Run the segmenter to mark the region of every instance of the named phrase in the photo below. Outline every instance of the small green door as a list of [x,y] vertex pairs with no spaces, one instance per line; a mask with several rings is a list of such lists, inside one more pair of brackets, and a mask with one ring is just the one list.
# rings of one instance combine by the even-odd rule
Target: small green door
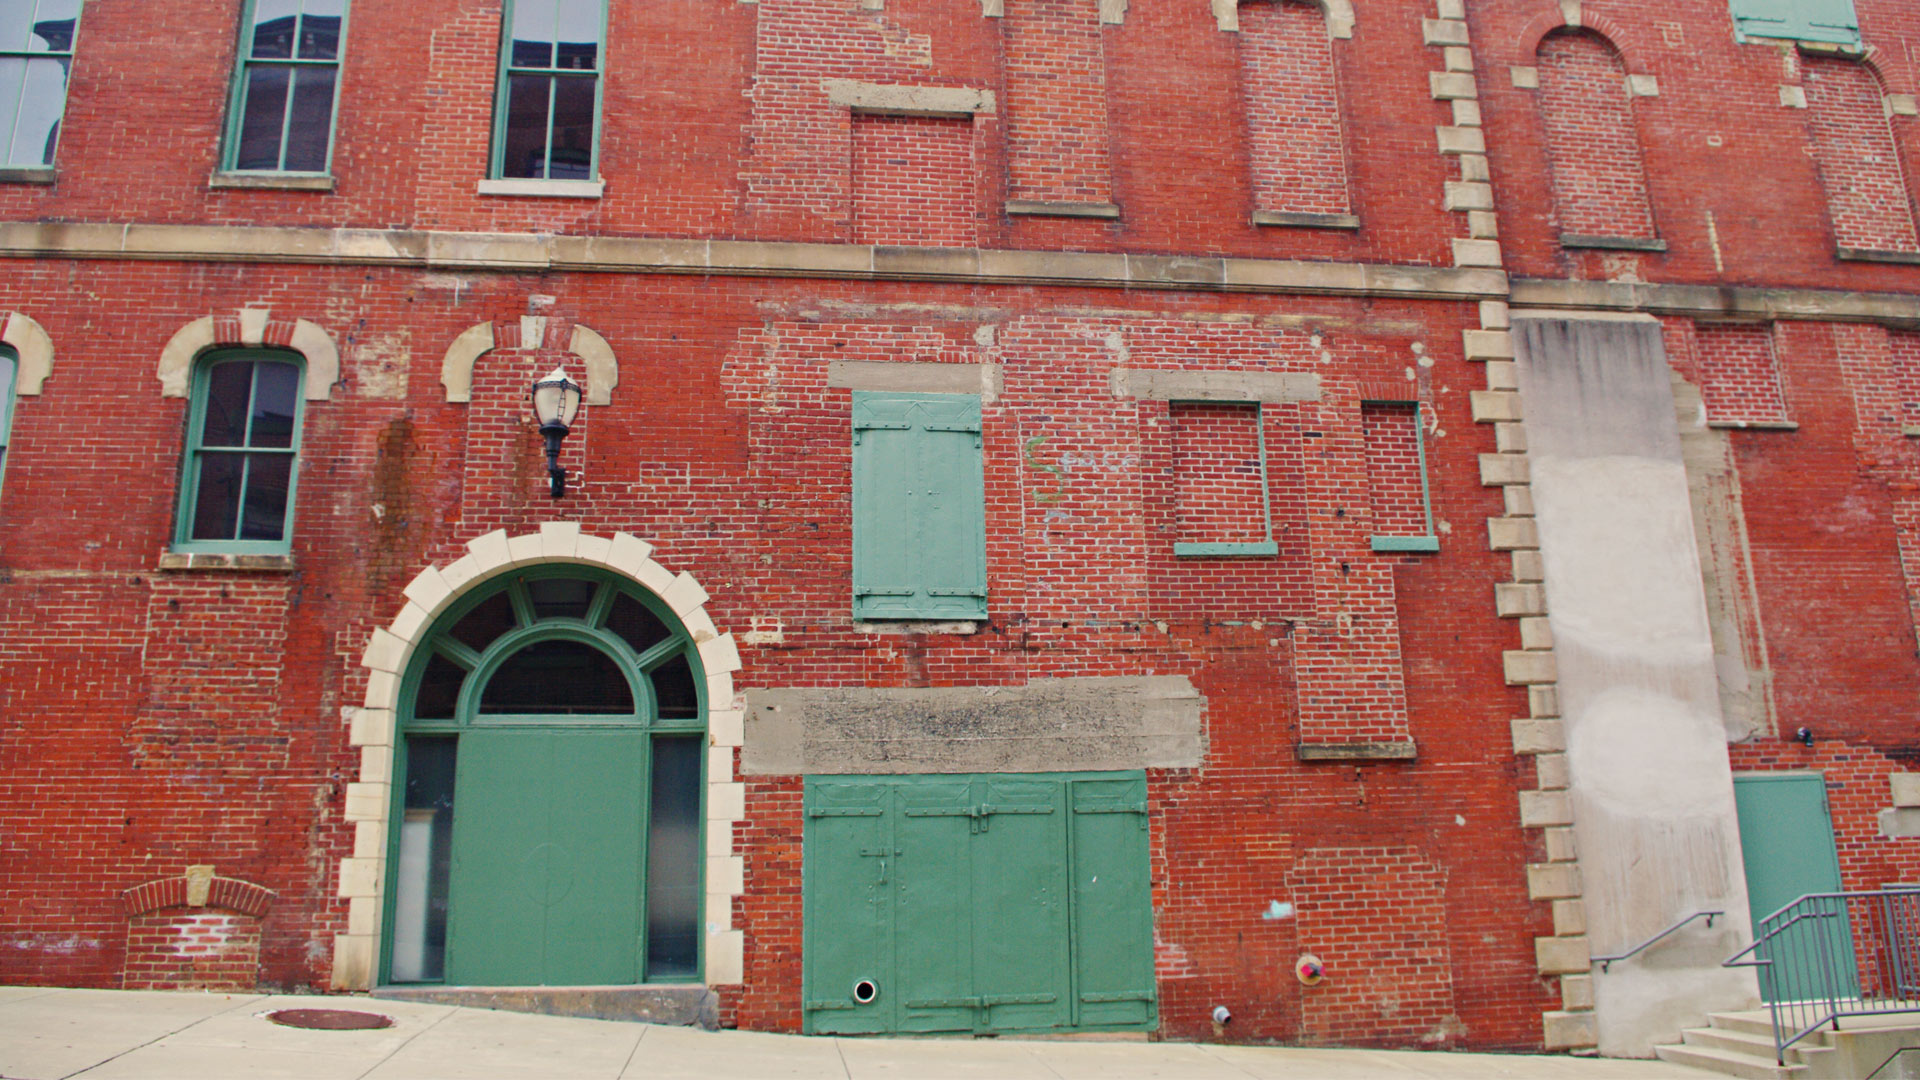
[[1138,944],[1152,940],[1151,911],[1147,898],[1144,871],[1148,861],[1147,793],[1144,778],[1113,780],[1079,780],[1071,784],[1073,889],[1075,899],[1076,981],[1080,1025],[1095,1027],[1146,1025],[1153,1019],[1155,996],[1153,955]]
[[[1746,774],[1733,778],[1750,910],[1756,936],[1764,932],[1763,919],[1805,894],[1839,892],[1842,886],[1823,776],[1817,773]],[[1845,958],[1833,974],[1816,964],[1779,965],[1768,1000],[1795,1000],[1832,993],[1856,997],[1850,932],[1842,906],[1835,908],[1838,917],[1802,920],[1787,928],[1760,952],[1759,959],[1821,955]],[[1763,993],[1768,992],[1769,982],[1763,974],[1761,981]]]
[[460,738],[456,782],[459,791],[486,794],[458,802],[453,830],[446,982],[456,985],[597,985],[634,983],[639,980],[641,940],[642,795],[648,732],[631,728],[475,728]]
[[818,1033],[1031,1031],[1153,1026],[1155,1016],[1144,775],[1119,776],[1001,775],[811,778],[807,790],[804,890],[805,1010],[809,1030]]

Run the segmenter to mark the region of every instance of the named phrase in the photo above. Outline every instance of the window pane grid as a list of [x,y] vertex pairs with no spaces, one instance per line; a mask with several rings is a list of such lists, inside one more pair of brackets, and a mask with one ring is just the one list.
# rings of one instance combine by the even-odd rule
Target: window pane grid
[[19,18],[0,25],[0,166],[51,166],[58,135],[79,12],[79,0],[27,0],[4,13]]
[[191,543],[246,543],[278,546],[286,544],[297,449],[299,366],[280,360],[225,360],[206,365],[197,376],[188,481],[183,496],[182,540]]
[[228,167],[240,171],[323,173],[328,170],[332,127],[346,9],[345,0],[253,0],[248,17],[248,48],[236,77],[235,104]]
[[538,179],[592,179],[596,174],[598,74],[603,32],[603,12],[599,0],[516,0],[507,12],[496,120],[496,175],[507,178]]

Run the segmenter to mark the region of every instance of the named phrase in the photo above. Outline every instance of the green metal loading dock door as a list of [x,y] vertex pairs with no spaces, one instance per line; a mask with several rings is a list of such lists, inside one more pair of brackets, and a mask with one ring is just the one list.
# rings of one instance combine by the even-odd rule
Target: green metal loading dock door
[[1153,1027],[1156,1022],[1144,775],[997,775],[812,778],[807,784],[804,883],[805,1012],[808,1031],[819,1033],[982,1032]]

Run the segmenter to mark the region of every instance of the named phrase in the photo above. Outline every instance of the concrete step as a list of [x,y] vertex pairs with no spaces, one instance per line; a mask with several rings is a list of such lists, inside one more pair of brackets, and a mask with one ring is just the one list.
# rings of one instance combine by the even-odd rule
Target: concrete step
[[1771,1014],[1766,1009],[1711,1013],[1708,1018],[1711,1027],[1720,1030],[1727,1030],[1764,1036],[1770,1041],[1772,1037],[1772,1025]]
[[1715,1027],[1688,1029],[1682,1032],[1683,1043],[1688,1046],[1738,1053],[1771,1061],[1775,1055],[1775,1049],[1771,1033],[1761,1034]]
[[383,987],[370,992],[376,998],[583,1018],[716,1028],[718,1023],[718,998],[705,986],[680,984],[588,987],[457,987],[435,986]]
[[1663,1061],[1690,1066],[1748,1080],[1799,1080],[1807,1075],[1807,1067],[1796,1064],[1783,1067],[1776,1064],[1770,1048],[1764,1058],[1745,1053],[1688,1045],[1655,1046],[1655,1055]]

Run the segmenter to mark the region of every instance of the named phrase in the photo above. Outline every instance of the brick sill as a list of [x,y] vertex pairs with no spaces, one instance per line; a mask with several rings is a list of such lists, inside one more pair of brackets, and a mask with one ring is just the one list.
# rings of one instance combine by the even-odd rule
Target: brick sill
[[1022,200],[1008,200],[1005,205],[1007,215],[1080,218],[1115,219],[1120,217],[1119,206],[1110,203]]
[[1328,229],[1337,230],[1357,230],[1361,227],[1358,215],[1322,213],[1266,211],[1254,211],[1251,220],[1255,226]]
[[1785,421],[1719,421],[1709,420],[1706,425],[1710,429],[1778,430],[1783,431],[1797,431],[1800,426],[1797,422]]
[[216,172],[210,177],[209,188],[217,189],[333,192],[335,185],[334,177],[328,175],[295,175],[268,173]]
[[1410,762],[1416,760],[1416,745],[1411,739],[1388,741],[1327,743],[1296,743],[1296,758],[1303,762],[1326,761],[1342,762],[1359,761],[1399,761]]
[[1584,249],[1641,251],[1662,253],[1668,251],[1668,246],[1664,240],[1653,238],[1619,237],[1581,234],[1562,234],[1559,239],[1562,249]]
[[25,167],[21,168],[0,168],[0,183],[10,183],[49,186],[56,182],[56,170],[51,167]]
[[1920,252],[1887,251],[1883,250],[1840,247],[1836,249],[1836,260],[1844,261],[1896,264],[1920,265]]
[[212,570],[241,572],[286,573],[295,569],[291,555],[239,554],[208,552],[165,552],[160,557],[158,569],[162,571]]

